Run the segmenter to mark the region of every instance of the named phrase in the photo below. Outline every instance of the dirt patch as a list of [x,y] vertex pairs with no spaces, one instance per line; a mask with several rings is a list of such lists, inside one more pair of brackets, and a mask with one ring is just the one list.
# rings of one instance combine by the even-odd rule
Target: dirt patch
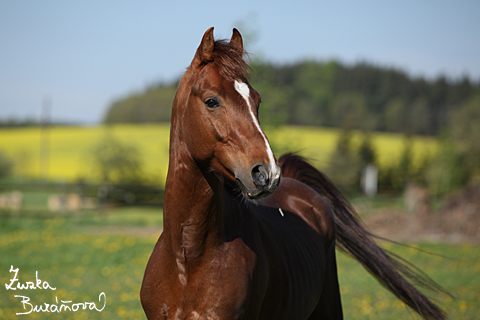
[[439,242],[450,242],[457,243],[466,242],[480,244],[480,185],[473,185],[449,197],[442,209],[436,212],[432,212],[424,209],[411,212],[395,209],[382,209],[375,212],[364,222],[371,232],[378,235],[392,240],[411,241],[416,241],[425,240]]

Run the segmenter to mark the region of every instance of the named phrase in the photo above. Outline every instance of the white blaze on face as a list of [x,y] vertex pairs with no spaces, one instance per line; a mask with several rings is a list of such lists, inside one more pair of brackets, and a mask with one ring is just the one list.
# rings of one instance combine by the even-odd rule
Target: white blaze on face
[[260,133],[264,140],[266,147],[269,159],[270,164],[270,173],[274,179],[278,176],[277,167],[275,164],[274,156],[266,136],[261,128],[257,118],[256,117],[252,106],[250,102],[250,91],[248,85],[245,83],[236,81],[235,79],[234,86],[236,90],[245,100],[248,106],[249,112],[256,127]]

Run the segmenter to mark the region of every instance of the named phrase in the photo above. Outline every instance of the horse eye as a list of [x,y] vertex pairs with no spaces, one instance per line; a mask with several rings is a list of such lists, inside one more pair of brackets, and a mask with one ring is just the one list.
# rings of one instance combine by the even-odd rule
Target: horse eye
[[205,105],[209,108],[215,108],[219,106],[219,103],[214,99],[207,99],[209,100],[205,101]]

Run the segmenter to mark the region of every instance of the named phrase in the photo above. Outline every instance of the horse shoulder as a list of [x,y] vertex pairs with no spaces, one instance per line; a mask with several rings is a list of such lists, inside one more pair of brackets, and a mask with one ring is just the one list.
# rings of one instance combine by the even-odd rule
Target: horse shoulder
[[281,182],[272,196],[258,200],[263,205],[273,207],[279,206],[282,210],[296,214],[300,217],[315,230],[320,234],[329,240],[332,240],[335,230],[333,215],[330,208],[327,203],[319,193],[304,183],[294,179],[288,178],[282,178]]
[[[147,265],[141,290],[141,302],[148,319],[165,319],[182,318],[203,319],[202,315],[207,315],[213,319],[238,319],[247,312],[249,316],[256,309],[247,305],[248,285],[254,269],[256,256],[243,242],[240,238],[235,239],[226,243],[221,243],[212,250],[205,251],[201,258],[196,261],[192,259],[184,265],[165,248],[165,238],[162,233],[155,247]],[[247,317],[253,319],[256,317]]]

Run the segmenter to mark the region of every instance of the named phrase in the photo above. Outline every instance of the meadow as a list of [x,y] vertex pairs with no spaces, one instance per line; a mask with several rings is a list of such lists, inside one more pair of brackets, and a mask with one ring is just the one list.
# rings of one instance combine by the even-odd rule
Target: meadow
[[[102,291],[106,298],[105,308],[100,312],[93,310],[64,311],[60,313],[33,312],[22,317],[30,319],[145,319],[139,299],[139,292],[145,267],[162,227],[162,209],[141,207],[114,208],[101,215],[95,210],[54,214],[47,211],[46,202],[48,195],[46,191],[24,192],[25,203],[20,212],[0,211],[0,319],[16,319],[30,308],[28,304],[23,309],[21,295],[29,298],[32,305],[51,304],[55,305],[94,302],[99,309],[103,306]],[[48,179],[57,181],[72,182],[80,179],[95,182],[98,178],[92,169],[95,146],[107,135],[113,136],[122,142],[136,147],[145,172],[151,179],[164,183],[168,163],[169,124],[146,124],[84,127],[51,127],[48,132]],[[467,244],[425,243],[413,244],[418,250],[383,242],[386,248],[414,263],[454,295],[455,299],[436,293],[429,293],[448,312],[451,319],[477,319],[480,312],[480,252],[478,246]],[[339,276],[345,319],[420,319],[380,285],[357,262],[338,251]],[[334,129],[284,126],[265,130],[277,155],[289,151],[295,151],[312,160],[317,167],[326,168],[340,133]],[[43,134],[40,128],[0,129],[0,150],[15,161],[15,177],[40,178],[40,146]],[[404,137],[400,135],[375,133],[371,139],[378,152],[380,166],[387,166],[397,162],[404,148]],[[413,137],[414,163],[419,164],[424,156],[433,156],[437,150],[437,142],[433,138]],[[7,290],[5,286],[9,284],[14,274],[9,270],[19,268],[18,277],[21,283],[30,281],[35,283],[37,278],[47,282],[56,289]],[[358,146],[361,139],[361,133],[355,133],[353,143]],[[419,250],[426,250],[435,254],[427,254]]]
[[[0,319],[74,319],[145,319],[139,299],[139,292],[145,266],[160,232],[146,232],[142,216],[150,216],[148,226],[161,228],[161,209],[138,209],[118,212],[112,210],[106,217],[100,218],[93,211],[72,216],[52,215],[48,218],[31,216],[13,215],[3,212],[0,217]],[[480,252],[477,246],[466,244],[437,244],[421,243],[414,246],[432,253],[428,254],[415,249],[384,243],[385,247],[412,262],[453,294],[455,299],[436,293],[429,294],[448,312],[450,319],[477,319],[480,312]],[[420,319],[382,287],[355,261],[339,252],[337,256],[339,269],[339,276],[345,319]],[[31,306],[22,307],[22,298],[14,295],[29,297],[31,305],[58,304],[70,301],[69,305],[93,301],[100,310],[104,304],[103,297],[98,297],[103,291],[106,297],[106,305],[101,312],[94,310],[63,311],[59,313],[33,312],[27,315],[16,315],[30,310]],[[10,284],[14,273],[9,271],[11,267],[19,269],[18,278],[21,283],[38,279],[45,281],[57,290],[6,290],[5,284]]]
[[[15,162],[15,175],[35,179],[46,175],[49,180],[72,182],[77,180],[94,181],[99,179],[92,170],[94,159],[93,151],[96,145],[107,135],[112,135],[124,144],[136,146],[144,171],[148,177],[161,183],[165,182],[168,160],[169,124],[143,124],[141,125],[116,125],[85,127],[53,127],[45,130],[38,127],[6,129],[0,129],[0,151],[4,153]],[[266,128],[266,133],[276,154],[280,155],[285,152],[298,152],[302,155],[312,160],[315,165],[320,168],[325,168],[328,164],[338,138],[339,130],[327,128],[285,126],[277,128]],[[378,153],[378,158],[380,167],[389,165],[397,162],[404,149],[404,137],[398,134],[376,133],[372,135],[372,142]],[[425,156],[433,156],[437,150],[437,141],[433,138],[416,136],[413,140],[413,149],[414,163],[419,164]],[[40,169],[41,141],[48,141],[48,170]],[[353,138],[353,144],[358,146],[362,135],[356,131]]]

